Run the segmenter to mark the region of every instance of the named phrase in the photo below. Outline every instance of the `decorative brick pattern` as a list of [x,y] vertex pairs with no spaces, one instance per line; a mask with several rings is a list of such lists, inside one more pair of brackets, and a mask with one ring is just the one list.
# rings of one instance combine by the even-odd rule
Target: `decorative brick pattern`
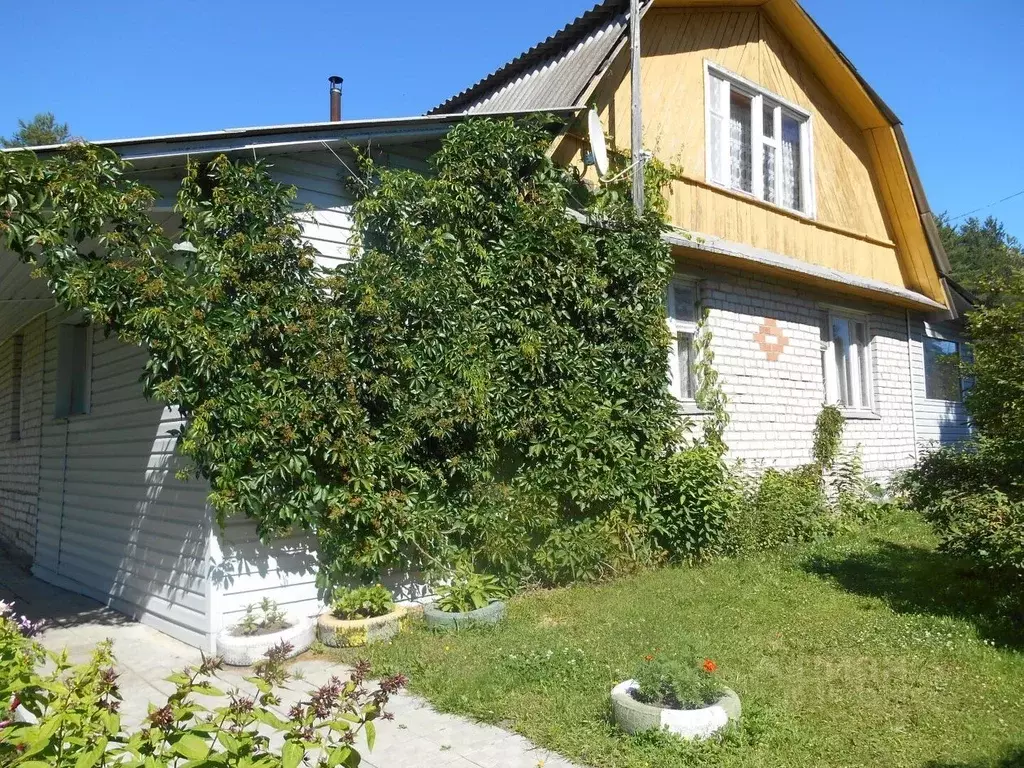
[[905,313],[859,300],[824,294],[731,271],[693,272],[701,279],[701,301],[708,311],[715,363],[728,399],[731,422],[725,436],[732,458],[761,465],[791,468],[811,461],[814,424],[825,400],[821,333],[824,302],[870,313],[875,417],[848,420],[844,443],[848,450],[860,449],[867,475],[882,480],[913,463],[913,420]]
[[16,558],[28,560],[34,556],[39,483],[40,447],[42,427],[43,357],[45,338],[45,317],[40,317],[21,330],[18,334],[0,345],[0,547]]
[[764,352],[769,362],[777,362],[789,343],[789,339],[779,327],[775,319],[770,318],[765,320],[754,337],[758,343],[762,352]]

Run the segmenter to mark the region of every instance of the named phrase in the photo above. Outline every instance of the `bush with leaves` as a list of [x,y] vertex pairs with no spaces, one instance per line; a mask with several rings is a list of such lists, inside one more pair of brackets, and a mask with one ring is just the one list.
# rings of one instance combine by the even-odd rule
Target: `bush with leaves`
[[814,464],[790,470],[769,469],[749,482],[734,533],[734,545],[737,550],[745,552],[763,551],[797,543],[820,540],[836,532],[837,522],[823,489],[821,476]]
[[677,562],[698,562],[727,553],[731,548],[733,529],[739,517],[742,498],[741,487],[715,443],[697,445],[673,454],[663,463],[663,473],[656,486],[659,494],[653,528],[657,543]]
[[910,506],[923,512],[940,537],[942,549],[973,559],[998,574],[1020,574],[1024,537],[1020,509],[1024,501],[1024,270],[1007,262],[997,276],[990,275],[978,285],[986,299],[967,315],[973,359],[962,366],[961,374],[973,379],[965,400],[975,432],[973,439],[962,445],[937,449],[922,457],[914,468],[902,476],[900,484]]
[[921,458],[915,467],[901,475],[898,485],[910,507],[920,511],[931,524],[940,538],[940,548],[947,552],[972,559],[999,575],[1015,577],[1024,575],[1024,477],[1016,454],[1008,455],[1003,441],[981,437],[968,444],[937,449]]
[[393,593],[381,584],[351,588],[341,588],[336,591],[332,603],[332,613],[336,618],[344,620],[367,619],[386,615],[395,609]]
[[447,582],[438,585],[436,589],[438,597],[436,604],[439,610],[449,613],[465,613],[484,608],[492,603],[507,598],[507,592],[494,576],[477,573],[467,567],[461,567],[454,571]]
[[[247,680],[252,691],[223,691],[215,685],[219,661],[214,658],[167,678],[176,688],[162,707],[151,705],[145,723],[133,732],[124,731],[119,713],[120,695],[110,643],[100,644],[86,664],[71,666],[65,654],[49,653],[23,633],[23,628],[8,617],[0,615],[0,694],[11,713],[0,722],[0,765],[24,768],[149,768],[199,766],[294,768],[304,765],[356,767],[361,761],[355,738],[363,733],[371,750],[375,740],[374,720],[390,717],[385,708],[391,696],[405,686],[404,676],[387,677],[375,687],[368,685],[369,664],[358,662],[349,680],[334,678],[291,707],[283,718],[275,709],[282,703],[275,690],[290,679],[283,662],[292,649],[286,643],[272,650]],[[209,705],[210,698],[224,700],[222,705]],[[30,716],[13,717],[19,707]],[[39,671],[46,661],[52,670]]]
[[[652,509],[655,466],[678,440],[675,408],[666,387],[667,353],[663,296],[673,265],[663,234],[662,196],[652,189],[650,209],[638,216],[620,188],[589,191],[573,171],[557,167],[547,155],[551,134],[544,120],[469,120],[450,131],[426,175],[367,163],[355,185],[358,259],[334,273],[322,274],[293,214],[294,190],[275,184],[266,165],[216,160],[190,164],[176,202],[181,219],[178,250],[150,216],[156,193],[135,181],[129,167],[109,151],[83,144],[42,160],[27,151],[0,155],[0,241],[36,267],[67,310],[82,309],[105,330],[149,349],[143,388],[150,398],[177,405],[186,418],[178,447],[211,486],[209,501],[220,517],[241,513],[255,519],[264,538],[302,527],[318,535],[322,580],[333,585],[389,567],[446,567],[462,552],[479,567],[522,580],[553,582],[583,568],[604,567],[649,550],[615,538],[624,530],[639,536]],[[560,541],[606,537],[611,555],[597,563],[560,567],[532,553],[557,550]],[[665,178],[650,164],[652,187]]]

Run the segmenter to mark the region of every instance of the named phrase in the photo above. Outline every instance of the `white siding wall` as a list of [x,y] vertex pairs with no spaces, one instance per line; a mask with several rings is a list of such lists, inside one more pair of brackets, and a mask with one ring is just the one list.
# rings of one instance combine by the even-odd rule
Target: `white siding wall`
[[[926,395],[925,368],[923,345],[925,330],[922,321],[915,319],[912,326],[913,346],[914,386],[919,450],[926,451],[939,446],[951,445],[967,439],[972,435],[968,422],[968,414],[963,403],[928,399]],[[957,338],[956,332],[952,332],[947,338]]]
[[53,418],[57,365],[57,335],[62,315],[56,310],[48,316],[43,384],[41,468],[35,574],[43,579],[87,595],[193,645],[204,645],[209,631],[208,598],[204,567],[211,530],[205,504],[206,486],[202,482],[176,480],[175,471],[180,466],[170,431],[181,424],[177,412],[145,400],[139,380],[146,352],[104,336],[98,328],[92,330],[91,410],[88,414],[62,419]]

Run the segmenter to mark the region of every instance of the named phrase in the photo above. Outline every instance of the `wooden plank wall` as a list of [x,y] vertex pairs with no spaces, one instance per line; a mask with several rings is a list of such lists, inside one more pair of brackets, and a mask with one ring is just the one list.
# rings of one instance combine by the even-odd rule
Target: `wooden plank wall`
[[[681,177],[671,186],[670,209],[673,223],[682,228],[748,244],[833,269],[909,288],[920,288],[899,261],[896,238],[874,170],[873,147],[864,132],[852,120],[762,11],[755,8],[731,10],[668,8],[651,10],[645,18],[642,73],[645,145],[665,161],[682,167]],[[817,217],[815,221],[707,184],[705,176],[705,58],[806,109],[813,117]],[[616,147],[629,149],[629,88],[626,56],[621,55],[593,96]]]

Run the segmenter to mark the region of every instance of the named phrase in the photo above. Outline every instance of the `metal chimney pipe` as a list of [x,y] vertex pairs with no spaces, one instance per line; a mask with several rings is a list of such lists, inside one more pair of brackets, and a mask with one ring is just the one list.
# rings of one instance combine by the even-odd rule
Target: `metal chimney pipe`
[[330,122],[337,122],[342,120],[342,88],[343,78],[336,76],[329,77],[330,89]]

